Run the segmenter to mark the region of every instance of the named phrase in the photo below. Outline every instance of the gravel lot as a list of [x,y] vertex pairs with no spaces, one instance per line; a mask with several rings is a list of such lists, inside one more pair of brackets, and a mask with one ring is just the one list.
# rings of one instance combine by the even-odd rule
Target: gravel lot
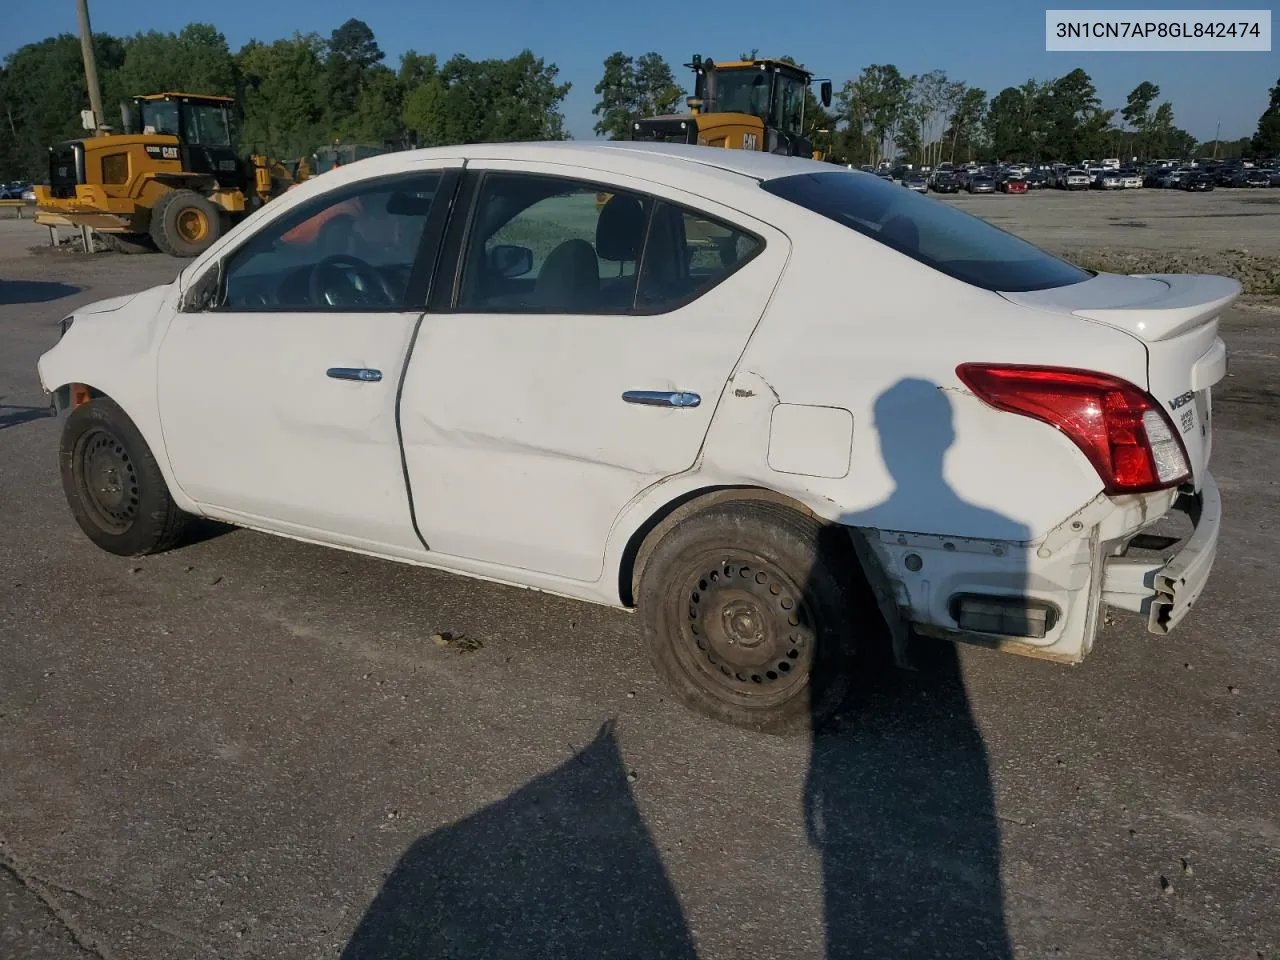
[[[609,957],[1228,958],[1274,960],[1280,950],[1280,656],[1275,645],[1280,575],[1280,305],[1253,299],[1224,319],[1232,372],[1215,397],[1214,468],[1226,506],[1219,563],[1198,608],[1170,638],[1149,636],[1137,619],[1118,613],[1086,663],[1074,669],[975,649],[936,648],[927,671],[864,682],[838,730],[812,741],[759,738],[699,719],[670,702],[642,655],[633,619],[622,613],[246,532],[206,528],[200,540],[166,555],[134,561],[101,553],[78,532],[62,499],[56,468],[57,422],[47,417],[33,365],[73,306],[170,279],[181,264],[165,258],[27,252],[43,235],[28,223],[0,221],[0,958]],[[1187,249],[1280,248],[1280,208],[1263,195],[963,195],[955,201],[1045,245],[1147,242]],[[438,631],[465,634],[479,649],[432,644]]]

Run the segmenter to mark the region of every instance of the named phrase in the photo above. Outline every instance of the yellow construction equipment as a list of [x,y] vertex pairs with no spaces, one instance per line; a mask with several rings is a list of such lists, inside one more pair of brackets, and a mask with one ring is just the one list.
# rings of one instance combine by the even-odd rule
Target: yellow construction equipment
[[830,107],[833,87],[829,79],[816,81],[813,74],[801,66],[780,59],[758,58],[719,63],[696,55],[686,66],[695,72],[695,94],[686,101],[691,113],[644,118],[633,122],[632,140],[697,144],[734,149],[742,149],[823,159],[824,153],[815,150],[811,140],[805,133],[805,94],[812,83],[819,82],[822,107]]
[[196,257],[218,239],[229,227],[253,209],[285,191],[298,177],[286,165],[256,153],[242,160],[233,144],[231,125],[232,98],[179,92],[165,92],[133,98],[132,106],[122,105],[123,134],[105,133],[51,146],[49,185],[36,187],[36,221],[51,226],[87,227],[102,236],[111,247],[128,253],[154,249],[179,257]]

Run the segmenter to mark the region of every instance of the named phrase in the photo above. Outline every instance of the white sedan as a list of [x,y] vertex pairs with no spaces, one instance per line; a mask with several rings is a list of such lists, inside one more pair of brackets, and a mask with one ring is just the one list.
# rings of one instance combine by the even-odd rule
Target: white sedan
[[[910,631],[1075,663],[1091,650],[1104,604],[1141,613],[1157,634],[1177,626],[1205,586],[1215,556],[1221,503],[1210,471],[1210,389],[1226,372],[1218,316],[1241,292],[1235,280],[1212,276],[1119,276],[1086,272],[955,208],[861,172],[807,160],[699,146],[568,143],[463,146],[384,155],[341,168],[266,205],[164,285],[82,308],[64,321],[61,341],[39,359],[39,377],[64,419],[59,462],[66,496],[83,533],[105,550],[131,556],[173,548],[192,516],[638,611],[654,663],[686,705],[734,724],[778,733],[806,728],[834,707],[865,650],[887,634],[900,663]],[[1157,555],[1131,549],[1134,537],[1176,510],[1192,517],[1182,543]]]

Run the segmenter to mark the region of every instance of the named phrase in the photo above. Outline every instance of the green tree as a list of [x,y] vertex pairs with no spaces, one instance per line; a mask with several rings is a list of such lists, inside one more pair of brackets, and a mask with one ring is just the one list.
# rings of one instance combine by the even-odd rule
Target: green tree
[[885,156],[893,144],[910,99],[910,81],[900,73],[896,66],[875,64],[865,67],[858,78],[845,82],[838,97],[838,115],[843,123],[867,145],[869,162],[876,163]]
[[341,140],[375,144],[398,143],[403,139],[404,125],[402,120],[403,88],[396,74],[385,66],[377,65],[367,69],[362,79],[355,110],[341,121],[337,135]]
[[242,75],[243,144],[247,148],[265,151],[273,156],[292,159],[308,155],[330,139],[326,104],[327,80],[323,59],[325,40],[316,34],[295,34],[294,38],[278,40],[269,45],[252,40],[238,52],[237,59]]
[[558,68],[527,50],[508,60],[473,61],[459,54],[451,58],[425,83],[411,91],[404,102],[403,118],[415,140],[423,146],[468,143],[558,139],[566,138],[561,106],[571,84],[556,82]]
[[[64,34],[21,47],[8,55],[0,72],[0,177],[22,177],[36,179],[48,176],[48,147],[55,142],[84,135],[79,112],[90,108],[78,37]],[[123,44],[114,37],[98,34],[94,36],[95,57],[102,78],[108,77],[118,69],[124,58]]]
[[371,29],[364,21],[352,18],[331,32],[324,61],[328,87],[327,99],[330,124],[336,132],[350,122],[357,111],[367,72],[384,57]]
[[638,108],[639,96],[639,86],[634,59],[622,51],[615,51],[604,60],[604,72],[594,91],[600,98],[591,112],[599,118],[594,125],[594,132],[615,141],[629,138],[632,122]]
[[1084,70],[1078,68],[1051,82],[1045,92],[1045,154],[1071,163],[1086,157],[1107,139],[1107,131],[1113,111],[1103,111],[1093,81]]
[[667,114],[675,108],[685,92],[676,82],[671,66],[658,53],[650,52],[636,58],[617,50],[604,60],[604,74],[593,90],[600,98],[592,112],[599,118],[593,127],[596,133],[615,140],[629,139],[632,121],[637,118]]
[[1154,119],[1151,112],[1151,106],[1159,95],[1159,87],[1148,81],[1143,81],[1128,94],[1126,105],[1120,111],[1121,117],[1136,134],[1136,145],[1138,154],[1145,157],[1151,155],[1152,124]]
[[1251,146],[1254,156],[1267,158],[1280,156],[1280,79],[1270,90],[1268,105],[1259,119],[1256,133],[1252,139]]
[[948,160],[954,163],[958,157],[970,158],[974,156],[988,108],[986,91],[980,88],[971,88],[963,83],[956,83],[949,89],[947,98],[949,110],[948,128],[943,132],[943,139],[949,143]]
[[236,93],[239,80],[238,67],[224,36],[213,25],[192,23],[177,34],[152,31],[124,39],[124,57],[119,69],[102,77],[106,102],[116,102],[136,96],[172,91],[231,96]]

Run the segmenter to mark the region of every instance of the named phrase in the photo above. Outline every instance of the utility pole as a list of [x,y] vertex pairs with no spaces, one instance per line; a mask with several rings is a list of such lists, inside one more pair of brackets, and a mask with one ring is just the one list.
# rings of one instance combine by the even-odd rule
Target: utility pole
[[1218,155],[1221,123],[1220,118],[1217,123],[1215,134],[1213,157],[1216,161]]
[[95,132],[100,131],[105,123],[105,119],[99,86],[92,40],[87,0],[76,0],[82,54],[91,108],[94,116]]

